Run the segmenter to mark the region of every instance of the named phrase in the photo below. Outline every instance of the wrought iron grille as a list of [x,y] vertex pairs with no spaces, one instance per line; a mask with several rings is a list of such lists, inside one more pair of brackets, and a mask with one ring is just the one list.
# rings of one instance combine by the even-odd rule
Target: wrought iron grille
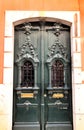
[[55,60],[52,66],[51,71],[51,82],[53,87],[63,87],[64,85],[64,66],[62,62],[62,61],[59,60]]
[[25,61],[22,67],[21,72],[22,76],[21,74],[22,79],[21,86],[32,87],[34,86],[34,68],[32,62],[28,61]]

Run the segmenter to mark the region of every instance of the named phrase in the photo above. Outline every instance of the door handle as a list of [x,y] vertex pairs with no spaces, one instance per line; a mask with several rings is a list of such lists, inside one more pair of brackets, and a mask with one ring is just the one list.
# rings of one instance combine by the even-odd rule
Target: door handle
[[44,94],[44,97],[47,97],[47,94]]

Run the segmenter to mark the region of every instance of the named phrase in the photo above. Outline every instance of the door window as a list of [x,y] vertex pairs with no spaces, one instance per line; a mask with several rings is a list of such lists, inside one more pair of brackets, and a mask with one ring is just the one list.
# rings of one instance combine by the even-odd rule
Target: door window
[[21,86],[24,87],[22,86],[26,87],[24,86],[29,87],[35,86],[34,85],[34,69],[33,65],[31,61],[25,61],[22,67],[21,72],[22,77],[21,82]]
[[61,60],[55,60],[53,64],[52,63],[51,73],[52,77],[51,75],[52,87],[63,87],[64,85],[64,66]]

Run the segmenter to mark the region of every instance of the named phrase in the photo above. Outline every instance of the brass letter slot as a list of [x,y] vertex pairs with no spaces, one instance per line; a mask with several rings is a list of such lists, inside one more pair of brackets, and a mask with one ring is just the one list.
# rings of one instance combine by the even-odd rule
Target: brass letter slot
[[52,96],[52,98],[63,98],[65,96],[61,93],[54,93]]
[[33,98],[34,96],[34,94],[32,93],[21,93],[21,98]]

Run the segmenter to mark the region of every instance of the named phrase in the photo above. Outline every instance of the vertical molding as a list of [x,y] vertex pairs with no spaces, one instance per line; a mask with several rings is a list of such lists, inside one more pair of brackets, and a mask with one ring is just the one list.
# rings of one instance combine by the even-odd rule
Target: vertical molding
[[77,29],[78,17],[76,12],[74,15],[74,34],[76,38],[78,35],[78,27]]
[[42,130],[44,130],[44,41],[43,40],[44,34],[43,30],[44,32],[44,24],[46,23],[42,22],[41,23],[41,51],[42,49],[41,54],[41,65],[42,63],[41,68],[42,73],[41,76],[42,87],[41,90],[41,120]]
[[77,46],[77,39],[75,39],[75,51],[76,53],[78,49]]

